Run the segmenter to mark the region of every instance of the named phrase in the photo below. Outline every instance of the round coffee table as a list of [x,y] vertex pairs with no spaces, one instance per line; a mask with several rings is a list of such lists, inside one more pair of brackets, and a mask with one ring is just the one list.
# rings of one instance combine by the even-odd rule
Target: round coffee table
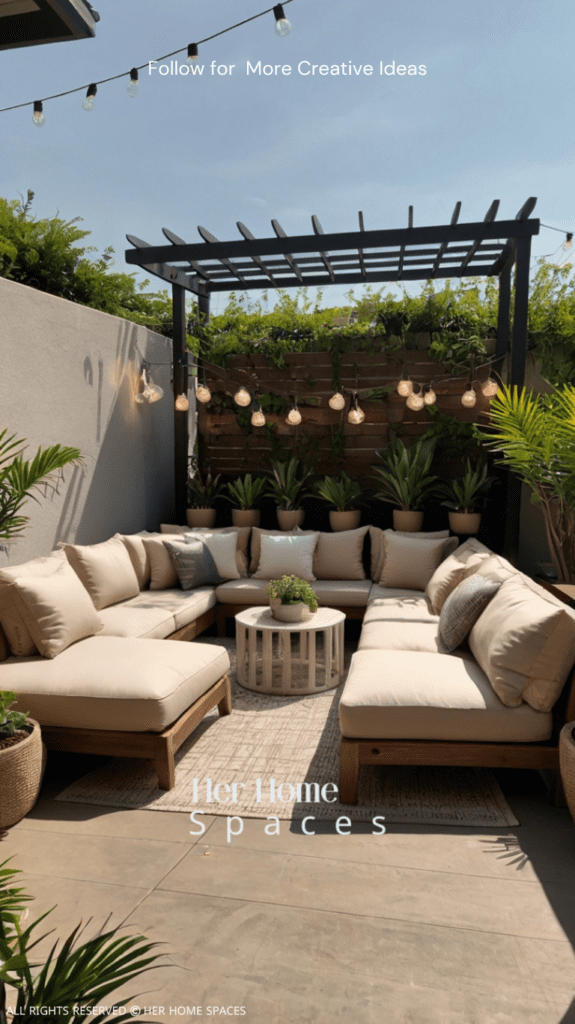
[[[298,623],[287,623],[274,619],[270,607],[253,607],[236,614],[237,668],[238,683],[248,689],[263,693],[286,695],[317,693],[334,687],[343,682],[344,648],[344,613],[324,606]],[[317,644],[317,634],[323,634],[323,643]]]

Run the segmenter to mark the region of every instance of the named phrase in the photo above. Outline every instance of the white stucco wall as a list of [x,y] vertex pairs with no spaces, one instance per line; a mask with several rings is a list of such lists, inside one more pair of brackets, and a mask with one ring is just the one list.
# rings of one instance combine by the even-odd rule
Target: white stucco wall
[[[0,428],[29,441],[28,457],[40,447],[57,443],[81,448],[85,467],[65,468],[59,495],[28,502],[23,512],[31,518],[22,539],[11,545],[8,555],[0,552],[0,565],[16,564],[52,550],[59,540],[90,544],[109,538],[115,531],[128,532],[156,528],[161,521],[173,521],[174,501],[173,438],[173,401],[171,385],[172,341],[132,323],[0,278]],[[164,399],[153,404],[138,404],[133,401],[142,360],[164,364],[151,369],[153,380],[165,390]]]

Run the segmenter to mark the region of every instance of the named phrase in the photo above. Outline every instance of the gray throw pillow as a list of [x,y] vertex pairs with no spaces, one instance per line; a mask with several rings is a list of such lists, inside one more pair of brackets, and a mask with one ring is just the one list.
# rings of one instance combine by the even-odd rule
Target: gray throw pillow
[[461,582],[446,599],[441,609],[438,627],[439,636],[443,644],[448,651],[453,651],[462,643],[489,602],[494,597],[502,582],[473,574]]
[[206,544],[199,538],[188,538],[186,542],[164,540],[164,544],[170,555],[171,560],[183,590],[188,590],[207,585],[218,585],[224,581],[218,572],[214,558]]

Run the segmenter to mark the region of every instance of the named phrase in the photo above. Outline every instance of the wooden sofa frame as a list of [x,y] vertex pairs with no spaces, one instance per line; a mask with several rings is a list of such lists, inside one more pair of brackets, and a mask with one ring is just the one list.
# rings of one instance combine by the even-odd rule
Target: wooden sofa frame
[[[221,717],[231,713],[231,683],[225,674],[173,723],[161,733],[82,729],[66,727],[41,726],[43,740],[48,748],[69,752],[150,759],[154,760],[159,789],[170,790],[175,786],[175,753],[209,711],[217,706]],[[194,622],[174,632],[165,639],[188,641],[193,639],[215,622],[215,607],[205,613]]]

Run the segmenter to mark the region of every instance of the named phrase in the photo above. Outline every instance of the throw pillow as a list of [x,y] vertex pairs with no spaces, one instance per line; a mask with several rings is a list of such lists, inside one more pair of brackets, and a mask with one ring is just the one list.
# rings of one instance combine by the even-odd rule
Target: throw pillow
[[0,622],[3,628],[12,655],[25,657],[34,655],[38,653],[35,643],[20,612],[19,607],[14,599],[13,586],[16,578],[25,577],[48,577],[55,573],[62,564],[67,564],[66,556],[64,551],[55,551],[47,556],[42,556],[18,566],[6,567],[0,570]]
[[143,542],[143,536],[154,536],[146,530],[139,533],[130,535],[116,534],[115,537],[120,537],[127,550],[139,584],[140,590],[147,588],[150,582],[151,576],[151,569],[149,556]]
[[248,574],[249,559],[249,555],[248,551],[251,531],[251,527],[238,527],[234,526],[207,528],[208,527],[195,527],[193,528],[181,526],[170,526],[166,524],[160,524],[160,530],[162,534],[177,533],[202,537],[205,534],[213,534],[234,532],[237,536],[236,564],[239,575],[246,578]]
[[208,548],[212,556],[221,581],[241,578],[236,565],[236,556],[237,534],[232,531],[219,533],[205,533],[196,538],[189,534],[185,535],[186,542],[192,543],[197,539],[201,540]]
[[[150,565],[150,578],[149,589],[152,591],[175,588],[180,584],[177,573],[165,544],[168,535],[161,535],[157,534],[142,538]],[[182,540],[181,535],[170,535],[171,540]]]
[[460,646],[487,605],[501,585],[501,581],[493,580],[473,574],[458,584],[444,602],[441,610],[438,627],[439,635],[446,649],[450,652]]
[[249,570],[250,574],[255,574],[259,566],[261,551],[261,538],[264,536],[277,536],[281,537],[290,536],[295,533],[308,536],[315,531],[302,531],[297,526],[293,531],[273,530],[267,530],[257,527],[253,527],[251,531],[251,557],[249,565]]
[[53,658],[75,641],[99,633],[103,625],[88,593],[75,572],[66,561],[62,561],[50,576],[34,576],[16,577],[11,588],[13,599],[38,651],[45,657]]
[[[385,533],[393,533],[414,538],[429,539],[437,539],[442,538],[449,539],[449,530],[429,532],[419,531],[420,532],[405,533],[404,531],[384,530],[374,526],[369,527],[371,546],[371,569],[370,574],[373,581],[379,583],[382,575],[385,556]],[[451,552],[445,551],[445,556]],[[456,542],[457,547],[457,539],[453,538]]]
[[488,677],[497,696],[507,707],[518,707],[524,700],[537,711],[549,712],[558,698],[575,659],[575,612],[521,573],[516,572],[501,583],[499,589],[473,627],[469,636],[469,646],[477,661]]
[[320,533],[314,553],[313,564],[313,571],[317,580],[358,580],[365,579],[362,557],[363,546],[368,527],[366,526],[353,530],[349,530],[332,533]]
[[315,532],[309,535],[282,534],[284,536],[262,535],[261,540],[261,555],[258,569],[254,574],[254,578],[265,579],[275,579],[292,574],[311,583],[316,579],[313,573],[313,557],[319,534]]
[[187,590],[208,585],[217,585],[224,581],[218,571],[215,560],[205,539],[195,538],[188,538],[187,541],[165,541],[165,545],[170,555],[182,589]]
[[443,604],[447,597],[464,578],[470,572],[475,570],[483,560],[490,558],[491,552],[483,544],[471,538],[456,548],[454,552],[444,559],[433,574],[425,589],[425,593],[434,614],[440,614]]
[[119,602],[136,596],[140,589],[139,583],[126,546],[118,535],[104,542],[91,545],[77,545],[65,544],[64,549],[69,562],[88,592],[97,611]]
[[380,583],[382,587],[409,589],[423,591],[443,557],[445,539],[428,539],[416,538],[390,531],[385,536],[385,559]]

